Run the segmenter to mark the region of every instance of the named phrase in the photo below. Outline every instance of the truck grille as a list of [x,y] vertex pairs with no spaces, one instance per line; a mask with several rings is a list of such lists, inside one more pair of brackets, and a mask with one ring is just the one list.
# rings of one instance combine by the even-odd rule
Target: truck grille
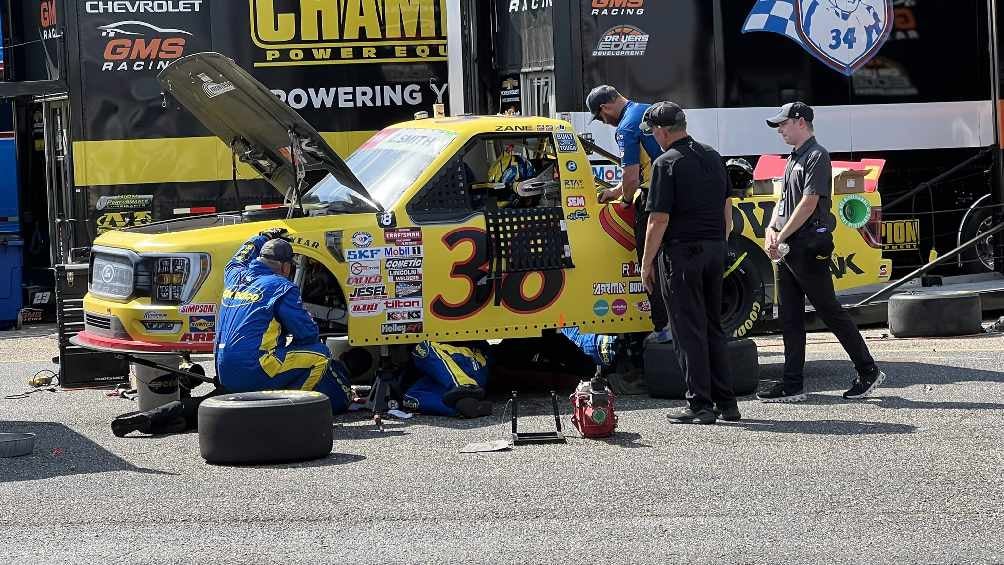
[[103,316],[85,312],[84,315],[84,329],[89,332],[97,335],[122,339],[131,339],[128,333],[119,319],[115,317]]
[[88,329],[95,328],[93,329],[111,330],[112,326],[112,322],[111,318],[96,315],[88,313],[85,313],[85,324]]

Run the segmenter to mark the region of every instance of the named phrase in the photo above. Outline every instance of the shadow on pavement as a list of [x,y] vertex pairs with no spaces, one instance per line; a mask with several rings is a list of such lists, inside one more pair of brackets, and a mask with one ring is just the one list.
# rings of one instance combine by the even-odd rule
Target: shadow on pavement
[[64,425],[52,422],[0,422],[0,432],[32,433],[36,435],[33,453],[22,457],[0,458],[0,483],[38,480],[61,476],[78,475],[120,471],[127,471],[146,474],[165,475],[177,475],[172,473],[138,467],[129,463]]
[[874,434],[902,434],[913,433],[918,429],[914,426],[903,424],[864,421],[830,420],[798,421],[784,421],[744,419],[738,422],[718,422],[722,425],[745,428],[752,431],[778,433],[792,433],[814,435],[832,435],[836,436]]

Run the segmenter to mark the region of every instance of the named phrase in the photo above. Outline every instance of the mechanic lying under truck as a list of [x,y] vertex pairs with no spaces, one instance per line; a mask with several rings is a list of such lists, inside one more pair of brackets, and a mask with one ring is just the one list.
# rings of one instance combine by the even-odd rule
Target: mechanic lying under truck
[[[444,343],[535,337],[560,328],[576,327],[586,334],[626,334],[651,331],[649,308],[635,260],[632,208],[623,202],[599,204],[588,152],[602,151],[576,136],[568,122],[540,117],[470,116],[416,120],[384,128],[344,162],[312,127],[236,64],[219,54],[205,53],[180,58],[158,76],[165,90],[282,195],[285,205],[274,210],[225,213],[173,220],[102,234],[92,248],[89,291],[84,300],[85,328],[73,341],[88,348],[138,355],[210,353],[218,336],[225,267],[238,248],[258,233],[275,228],[285,229],[294,251],[294,282],[322,337],[346,335],[353,346],[410,347],[421,342]],[[723,295],[723,322],[727,332],[741,338],[772,312],[774,268],[762,250],[762,236],[775,196],[754,193],[750,178],[737,187],[734,229]],[[882,260],[878,232],[880,198],[875,188],[881,165],[857,164],[868,176],[859,193],[834,198],[836,216],[842,220],[834,233],[852,268],[834,270],[838,289],[888,280],[889,260]],[[504,174],[515,162],[517,174]]]

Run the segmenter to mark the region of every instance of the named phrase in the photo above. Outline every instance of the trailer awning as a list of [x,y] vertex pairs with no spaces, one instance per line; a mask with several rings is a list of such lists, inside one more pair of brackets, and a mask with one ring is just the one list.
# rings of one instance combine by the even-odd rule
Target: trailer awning
[[53,95],[64,94],[68,92],[66,82],[62,80],[48,80],[44,81],[0,82],[0,99],[30,96],[49,96]]

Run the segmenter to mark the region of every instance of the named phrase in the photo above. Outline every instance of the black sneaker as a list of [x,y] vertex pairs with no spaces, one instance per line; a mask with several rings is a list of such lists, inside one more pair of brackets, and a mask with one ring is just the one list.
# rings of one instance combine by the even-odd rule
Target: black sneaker
[[866,397],[885,380],[886,374],[880,370],[876,370],[875,373],[868,377],[860,376],[853,381],[850,389],[843,393],[843,398],[848,399],[856,399]]
[[766,389],[757,393],[757,398],[766,403],[788,403],[801,402],[808,399],[802,387],[795,391],[786,391],[782,383],[775,383]]
[[717,405],[715,406],[714,411],[715,415],[725,421],[734,422],[741,420],[741,414],[737,404],[732,404],[724,407]]
[[694,411],[688,407],[666,415],[671,423],[686,424],[699,424],[704,425],[713,424],[717,421],[715,414],[712,410],[704,409],[698,411]]

